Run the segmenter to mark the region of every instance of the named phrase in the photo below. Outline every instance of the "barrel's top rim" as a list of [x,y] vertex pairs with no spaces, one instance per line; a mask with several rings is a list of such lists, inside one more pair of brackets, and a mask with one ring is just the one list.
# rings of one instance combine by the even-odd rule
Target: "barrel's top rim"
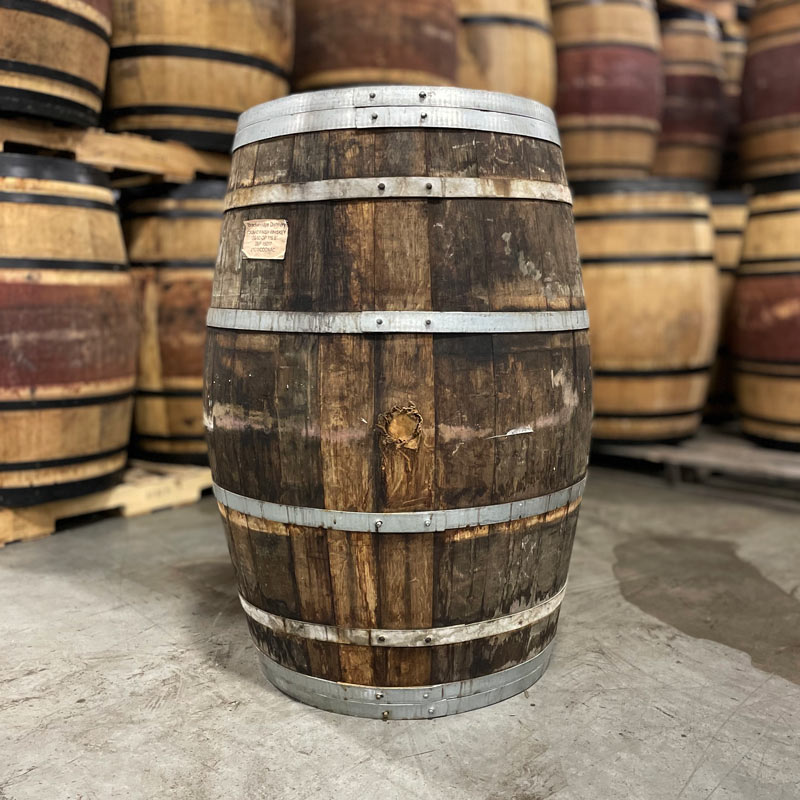
[[106,173],[97,168],[81,162],[59,157],[17,153],[0,153],[0,177],[10,177],[24,179],[34,179],[99,186],[110,190],[111,186],[109,178]]
[[636,179],[603,179],[572,182],[570,187],[575,197],[622,193],[636,194],[641,193],[687,193],[709,195],[709,187],[703,181],[683,178],[657,177]]
[[[296,94],[258,105],[242,113],[239,119],[233,150],[255,141],[251,134],[254,126],[261,128],[284,126],[291,120],[327,112],[355,115],[359,111],[366,112],[370,109],[391,108],[420,109],[421,113],[428,109],[455,112],[487,112],[514,117],[521,121],[530,120],[542,125],[556,127],[555,114],[550,108],[537,101],[509,94],[452,87],[414,85],[366,85]],[[351,125],[343,124],[338,128],[359,127],[355,122]]]

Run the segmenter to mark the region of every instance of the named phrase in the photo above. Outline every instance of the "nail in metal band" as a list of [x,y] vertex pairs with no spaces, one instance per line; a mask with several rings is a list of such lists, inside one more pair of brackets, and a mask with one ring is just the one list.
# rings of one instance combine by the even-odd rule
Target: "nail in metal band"
[[337,312],[290,312],[211,308],[207,316],[207,326],[232,330],[305,334],[336,334],[415,333],[464,334],[535,333],[558,332],[589,329],[588,311],[473,312],[391,311]]
[[287,135],[340,129],[421,128],[448,128],[513,134],[560,144],[553,112],[545,106],[530,100],[506,94],[442,87],[404,86],[375,86],[322,91],[290,96],[255,107],[241,115],[234,143],[234,150],[253,142]]
[[566,185],[545,181],[492,178],[391,177],[379,178],[357,178],[314,181],[304,183],[259,185],[236,190],[228,195],[225,206],[226,210],[259,205],[364,199],[399,198],[468,198],[541,200],[571,204],[573,199]]
[[534,517],[567,506],[582,497],[586,482],[585,477],[571,486],[550,494],[514,502],[484,506],[416,512],[401,512],[393,513],[340,511],[278,504],[247,497],[213,484],[213,489],[216,499],[227,508],[254,517],[290,525],[356,532],[379,532],[383,534],[395,533],[400,534],[438,532],[501,523]]
[[507,699],[526,690],[543,675],[549,663],[553,646],[552,641],[535,657],[508,669],[469,680],[420,687],[402,688],[385,688],[341,683],[301,674],[280,665],[259,650],[262,669],[268,680],[287,695],[314,707],[341,714],[377,719],[433,719],[482,708]]
[[255,607],[240,595],[240,602],[246,614],[257,623],[279,634],[317,641],[339,644],[378,647],[431,647],[461,643],[508,633],[528,627],[552,615],[561,605],[566,589],[566,583],[555,595],[543,602],[519,612],[496,618],[472,623],[425,629],[379,629],[351,628],[307,622],[279,616]]

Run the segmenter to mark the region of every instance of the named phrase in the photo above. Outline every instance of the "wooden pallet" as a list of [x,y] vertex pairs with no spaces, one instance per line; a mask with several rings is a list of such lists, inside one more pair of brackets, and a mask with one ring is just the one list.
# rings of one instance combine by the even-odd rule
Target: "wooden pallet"
[[672,482],[684,480],[688,477],[695,481],[708,482],[714,477],[721,476],[726,479],[745,480],[766,485],[787,487],[800,498],[800,452],[792,452],[760,446],[740,436],[736,430],[722,430],[703,427],[696,437],[676,445],[662,444],[594,444],[592,453],[601,460],[609,457],[634,463],[641,462],[663,466],[666,477]]
[[210,470],[206,467],[158,464],[141,461],[131,461],[121,484],[108,490],[80,497],[23,508],[0,509],[0,547],[11,542],[40,538],[54,533],[58,522],[99,512],[118,512],[126,518],[169,508],[189,505],[198,501],[204,491],[210,489],[212,484]]
[[0,119],[0,151],[34,151],[46,154],[74,156],[76,160],[116,174],[115,184],[124,185],[131,182],[122,176],[149,175],[165,181],[182,183],[194,180],[198,175],[227,176],[230,170],[230,158],[227,154],[201,152],[181,143],[156,141],[145,136],[123,133],[110,133],[98,128],[80,129],[61,127],[45,122],[16,119]]

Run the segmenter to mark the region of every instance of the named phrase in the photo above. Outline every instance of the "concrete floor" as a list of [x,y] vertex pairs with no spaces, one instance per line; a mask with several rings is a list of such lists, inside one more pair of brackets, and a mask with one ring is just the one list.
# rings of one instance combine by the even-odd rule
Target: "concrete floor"
[[434,721],[382,723],[338,716],[300,705],[263,683],[237,598],[214,502],[130,520],[108,519],[35,542],[8,546],[0,555],[0,800],[94,800],[154,798],[301,800],[443,799],[486,800],[796,800],[800,795],[800,528],[798,511],[754,503],[746,495],[669,487],[658,479],[595,468],[584,505],[555,654],[547,675],[526,694],[488,709]]

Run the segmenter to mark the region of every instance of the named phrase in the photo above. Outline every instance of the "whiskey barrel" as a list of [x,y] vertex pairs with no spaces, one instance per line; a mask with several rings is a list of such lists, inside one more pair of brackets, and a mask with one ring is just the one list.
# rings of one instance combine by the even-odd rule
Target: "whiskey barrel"
[[203,150],[227,151],[230,147],[239,113],[254,104],[286,94],[293,55],[294,16],[292,0],[168,0],[128,0],[114,3],[113,34],[106,109],[111,130],[142,133],[158,139],[176,139]]
[[593,438],[598,441],[674,441],[692,436],[699,426],[709,383],[709,372],[716,348],[719,323],[719,288],[714,260],[709,198],[697,183],[675,179],[595,182],[575,184],[575,220],[588,306],[592,320],[592,361],[594,381],[594,409]]
[[132,282],[127,267],[121,228],[112,193],[104,174],[94,169],[68,160],[13,154],[0,155],[0,337],[0,505],[23,506],[95,491],[116,483],[126,462],[135,375],[136,328]]
[[268,678],[289,695],[321,708],[375,718],[431,718],[489,705],[526,689],[545,670],[561,604],[587,462],[590,427],[590,371],[587,323],[569,199],[553,113],[533,101],[492,93],[425,87],[366,87],[291,97],[251,110],[240,120],[209,318],[205,408],[211,467],[247,618]]
[[460,20],[458,85],[469,88],[502,92],[530,98],[551,106],[555,103],[556,77],[555,48],[548,0],[457,0]]
[[761,0],[756,6],[750,21],[748,49],[742,91],[742,121],[740,153],[745,177],[752,179],[800,172],[800,24],[800,0]]
[[111,28],[111,0],[12,0],[0,4],[0,113],[8,115],[29,115],[85,127],[98,124],[106,82]]
[[793,175],[755,182],[740,268],[737,277],[733,305],[732,351],[735,362],[736,393],[743,432],[767,445],[800,449],[800,176]]
[[714,230],[714,255],[718,273],[720,297],[720,325],[718,353],[711,373],[711,386],[705,416],[709,421],[722,421],[734,417],[734,400],[732,370],[728,346],[728,333],[730,326],[731,303],[736,273],[740,262],[744,233],[748,218],[747,197],[742,191],[715,191],[711,195],[711,219]]
[[210,302],[214,265],[218,249],[226,182],[218,180],[203,180],[181,186],[165,184],[127,192],[123,209],[123,224],[134,281],[137,286],[141,325],[133,448],[136,454],[149,460],[205,464],[207,460],[202,402],[203,365],[206,334],[205,318]]
[[673,9],[661,13],[661,31],[665,80],[665,98],[661,132],[653,172],[657,175],[701,180],[710,184],[716,181],[720,171],[721,157],[727,130],[726,102],[723,87],[723,67],[719,25],[715,18],[687,9]]
[[458,20],[453,0],[383,0],[379,3],[368,0],[296,0],[297,27],[296,40],[296,59],[292,82],[296,91],[372,83],[399,84],[454,83],[456,77]]
[[604,178],[635,178],[647,176],[652,168],[660,126],[663,98],[663,84],[658,23],[652,0],[552,0],[554,29],[558,54],[558,90],[556,106],[568,175],[571,181]]

